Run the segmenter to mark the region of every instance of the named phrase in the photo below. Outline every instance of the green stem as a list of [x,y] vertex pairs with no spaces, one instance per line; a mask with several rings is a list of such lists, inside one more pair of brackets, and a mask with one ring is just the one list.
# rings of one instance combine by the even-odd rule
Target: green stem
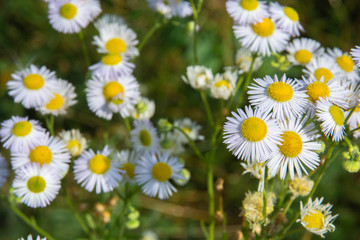
[[45,118],[46,124],[49,131],[51,135],[52,136],[56,135],[54,133],[54,115],[50,114],[49,116],[48,114]]
[[353,129],[350,131],[349,131],[348,135],[349,135],[354,132],[358,130],[360,130],[360,127],[356,127],[358,128]]
[[89,230],[89,229],[84,221],[80,215],[77,210],[74,206],[69,195],[68,191],[66,189],[66,197],[65,195],[66,201],[67,203],[81,227],[83,231],[93,239],[92,233]]
[[203,233],[206,239],[208,240],[209,238],[208,234],[204,221],[200,221],[200,225]]
[[241,76],[238,80],[236,84],[235,90],[233,95],[231,95],[227,105],[227,109],[228,109],[232,106],[235,96],[238,91],[238,90],[240,87],[244,79],[244,77],[242,74]]
[[266,166],[264,168],[265,173],[264,180],[263,200],[263,226],[261,230],[262,239],[266,239],[266,233],[267,215],[267,206],[268,182],[268,170]]
[[357,107],[356,105],[355,107],[353,107],[350,111],[350,112],[346,118],[345,119],[344,123],[347,123],[348,120],[351,116]]
[[197,48],[197,35],[196,28],[197,22],[198,12],[196,8],[195,4],[193,0],[190,0],[191,6],[193,10],[194,25],[193,34],[193,45],[194,63],[196,65],[198,65]]
[[189,142],[190,145],[193,149],[196,155],[202,160],[206,159],[204,157],[199,150],[192,139],[190,138],[186,132],[185,132],[180,128],[176,126],[172,126],[175,127],[173,128],[179,131],[186,137]]
[[250,67],[250,68],[246,76],[244,83],[242,85],[242,89],[241,94],[239,98],[239,100],[237,104],[237,109],[239,106],[242,102],[245,96],[246,91],[250,82],[251,76],[253,71],[253,67],[256,59],[257,58],[257,54],[255,52],[252,57],[252,61]]
[[214,193],[213,178],[213,154],[212,152],[208,162],[207,175],[207,187],[209,202],[208,210],[209,214],[209,240],[214,240],[215,221],[214,217],[215,209]]
[[133,197],[129,194],[128,187],[128,183],[126,183],[125,186],[125,195],[123,208],[120,214],[116,220],[120,222],[119,239],[119,240],[123,239],[124,232],[125,228],[125,221],[124,217],[128,208],[128,206],[130,202],[130,198]]
[[131,131],[131,125],[129,121],[129,118],[127,117],[125,117],[124,120],[125,125],[128,132],[129,134]]
[[148,40],[158,28],[160,28],[162,24],[161,23],[157,21],[152,27],[146,34],[144,38],[143,38],[139,44],[138,48],[139,52],[141,51],[145,44]]
[[292,203],[295,199],[296,198],[293,194],[286,203],[284,209],[283,213],[286,214],[286,213],[290,207]]
[[207,117],[210,127],[212,127],[214,123],[213,117],[211,112],[209,104],[207,98],[206,93],[204,91],[200,91],[201,98],[204,104]]
[[90,62],[88,52],[84,38],[84,35],[81,29],[78,34],[80,41],[81,41],[82,49],[85,60],[87,66],[90,66]]

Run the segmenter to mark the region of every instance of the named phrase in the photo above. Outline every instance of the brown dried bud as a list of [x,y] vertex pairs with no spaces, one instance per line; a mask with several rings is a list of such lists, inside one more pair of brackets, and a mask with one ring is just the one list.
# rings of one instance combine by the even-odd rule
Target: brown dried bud
[[216,221],[221,222],[223,221],[224,217],[223,213],[221,211],[217,210],[215,213],[214,217]]
[[243,240],[244,239],[244,235],[242,231],[238,230],[239,231],[236,231],[233,238],[231,239],[236,240]]
[[96,213],[98,214],[102,214],[105,210],[105,206],[101,203],[100,204],[99,202],[95,204],[94,208]]
[[87,211],[89,207],[88,203],[80,203],[79,206],[79,210],[82,211]]
[[110,222],[111,218],[111,213],[108,211],[104,211],[102,215],[102,221],[106,224]]
[[218,192],[223,191],[224,179],[222,178],[218,178],[215,184],[215,187]]
[[108,206],[111,207],[115,207],[117,205],[119,198],[117,196],[113,196],[108,202]]

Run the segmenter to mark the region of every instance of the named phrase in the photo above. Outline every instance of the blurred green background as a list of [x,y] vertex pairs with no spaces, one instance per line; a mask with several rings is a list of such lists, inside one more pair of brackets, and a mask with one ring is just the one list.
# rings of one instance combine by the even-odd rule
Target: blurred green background
[[[91,146],[96,149],[102,148],[103,144],[102,139],[105,123],[88,110],[85,99],[84,87],[89,75],[82,53],[80,41],[76,34],[64,35],[55,31],[48,23],[46,3],[39,0],[2,0],[0,10],[0,122],[14,115],[27,116],[38,119],[45,125],[44,118],[33,110],[26,110],[8,96],[5,87],[11,73],[32,63],[39,66],[44,65],[57,72],[58,77],[66,79],[75,85],[79,103],[65,116],[56,119],[56,130],[78,128],[91,140]],[[186,27],[191,18],[174,20],[157,30],[147,43],[135,61],[136,67],[134,74],[141,85],[141,93],[156,102],[156,114],[152,120],[155,124],[159,118],[175,119],[189,117],[203,125],[202,135],[208,136],[206,129],[206,119],[199,94],[181,80],[187,66],[193,64],[192,38]],[[178,187],[179,192],[168,201],[160,201],[140,196],[135,198],[133,204],[141,213],[139,229],[129,231],[128,239],[139,239],[139,233],[146,230],[151,230],[158,234],[160,239],[203,239],[199,223],[199,219],[206,219],[207,206],[206,183],[206,165],[194,157],[190,152],[182,156],[192,174],[191,182],[184,187]],[[293,7],[299,12],[300,20],[306,31],[303,35],[317,40],[327,47],[338,47],[347,52],[357,44],[360,45],[360,0],[293,0],[279,2]],[[360,239],[360,175],[346,173],[341,166],[341,159],[337,159],[330,167],[325,175],[315,196],[319,197],[324,196],[324,202],[334,203],[333,212],[340,216],[335,220],[336,232],[326,234],[326,239]],[[233,65],[238,44],[233,35],[232,28],[232,21],[226,12],[224,0],[204,0],[203,9],[199,16],[198,51],[200,64],[211,67],[214,73],[223,71],[223,67]],[[247,190],[257,190],[257,180],[248,175],[242,176],[243,170],[238,161],[221,144],[215,162],[215,177],[221,177],[225,180],[224,191],[224,208],[228,218],[228,231],[230,236],[241,228],[242,220],[239,216],[241,204]],[[23,211],[36,217],[42,226],[58,239],[72,239],[83,236],[81,230],[65,203],[63,196],[58,196],[49,208],[33,210],[21,205]],[[145,0],[101,1],[103,13],[119,14],[138,35],[138,40],[142,39],[155,22],[158,17],[148,6]],[[5,203],[0,201],[0,239],[15,239],[36,232],[27,226],[9,210]],[[74,183],[72,192],[78,203],[77,207],[85,212],[93,212],[95,202],[108,200],[109,195],[101,195],[89,194]],[[127,133],[120,117],[115,117],[110,124],[110,136],[118,150],[127,147]],[[84,31],[85,39],[89,50],[92,64],[101,59],[91,42],[96,29],[90,24]],[[266,74],[281,73],[266,62],[254,76],[262,77]],[[286,239],[321,239],[302,232]],[[219,106],[218,101],[210,99],[211,105],[216,112]],[[6,194],[12,182],[8,182],[1,190]],[[297,72],[290,69],[288,75],[298,77]],[[206,149],[207,142],[198,144],[201,149]],[[2,152],[7,158],[9,153],[2,148]],[[297,200],[293,206],[298,206]]]

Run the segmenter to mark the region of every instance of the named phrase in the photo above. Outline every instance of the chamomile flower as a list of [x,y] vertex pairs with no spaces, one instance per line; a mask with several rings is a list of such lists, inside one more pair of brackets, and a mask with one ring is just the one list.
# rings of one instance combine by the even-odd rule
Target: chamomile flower
[[340,67],[336,64],[335,60],[328,56],[328,55],[324,55],[314,59],[308,64],[306,65],[304,70],[303,71],[306,77],[315,79],[319,82],[321,78],[324,78],[325,82],[330,81],[333,79],[338,80],[340,80],[342,74],[341,71]]
[[50,100],[53,96],[52,87],[55,83],[56,80],[55,73],[50,71],[44,66],[39,68],[34,65],[30,65],[29,67],[23,70],[18,71],[11,75],[12,78],[13,79],[7,82],[7,87],[9,91],[9,95],[14,98],[15,103],[20,103],[26,108],[32,108],[41,106]]
[[[33,240],[33,238],[31,234],[29,234],[26,239],[27,240]],[[35,240],[46,240],[46,238],[42,238],[39,236],[37,236]],[[23,237],[19,239],[17,240],[25,240]]]
[[313,170],[319,165],[320,159],[318,153],[314,152],[321,149],[321,144],[315,141],[314,138],[317,137],[317,133],[314,129],[315,125],[312,123],[305,125],[307,118],[302,119],[291,119],[287,121],[280,121],[279,125],[282,131],[281,138],[281,142],[275,150],[273,155],[266,161],[270,173],[274,175],[279,173],[281,179],[284,179],[288,171],[291,179],[294,179],[295,175],[295,171],[300,178],[303,171],[306,175],[307,173],[306,167]]
[[29,120],[28,117],[24,117],[12,116],[11,119],[6,120],[1,123],[0,136],[3,143],[3,147],[10,150],[12,152],[25,152],[34,147],[45,134],[45,129],[41,127],[40,123],[36,120]]
[[134,108],[131,111],[130,115],[135,119],[149,119],[154,115],[155,111],[155,102],[145,97],[140,97],[137,101]]
[[134,183],[135,179],[134,177],[134,173],[135,167],[141,155],[139,152],[127,150],[123,150],[115,153],[113,161],[117,164],[119,169],[123,170],[122,175],[123,175],[123,179],[131,183]]
[[208,88],[210,83],[213,79],[213,74],[211,69],[204,66],[188,66],[187,69],[186,76],[182,76],[182,80],[186,83],[188,84],[195,89],[203,90]]
[[134,127],[130,133],[130,138],[132,143],[135,150],[143,153],[144,152],[150,152],[152,153],[158,150],[159,144],[159,140],[158,138],[156,129],[149,120],[135,120],[134,123]]
[[[174,121],[173,126],[178,128],[185,132],[190,139],[194,141],[198,140],[202,140],[205,138],[201,135],[200,134],[201,126],[199,125],[194,121],[193,121],[189,118],[185,118],[183,119],[179,119]],[[184,134],[178,131],[177,132],[177,138],[179,142],[184,143],[182,144],[188,143],[188,139],[184,136]]]
[[14,193],[17,197],[21,198],[21,202],[32,208],[45,207],[50,204],[50,202],[54,200],[59,191],[61,185],[60,179],[55,169],[49,165],[45,164],[41,165],[38,163],[31,162],[19,168],[15,172],[15,178],[12,185],[14,189]]
[[300,222],[307,230],[324,238],[324,234],[327,232],[333,232],[335,229],[333,222],[338,215],[331,216],[331,211],[332,205],[328,203],[326,204],[322,204],[323,198],[319,199],[317,197],[314,201],[310,198],[307,204],[304,206],[303,202],[300,202],[300,219],[297,220],[297,222]]
[[0,154],[0,189],[6,181],[8,176],[9,176],[8,164],[5,158]]
[[101,29],[110,25],[126,25],[126,21],[121,17],[117,15],[113,14],[103,14],[99,19],[98,18],[94,24],[95,28],[99,31]]
[[76,129],[70,129],[72,130],[68,131],[63,130],[63,131],[59,133],[59,136],[66,145],[67,148],[72,157],[76,157],[80,155],[87,147],[87,142],[86,138],[82,135],[80,131]]
[[222,74],[219,74],[221,73],[216,74],[214,79],[210,84],[210,90],[212,97],[216,98],[217,99],[222,99],[226,100],[232,95],[235,93],[235,89],[237,78],[237,73],[230,70],[229,70]]
[[337,64],[340,68],[341,69],[342,77],[353,82],[359,82],[360,78],[359,71],[353,60],[350,55],[346,52],[342,52],[339,48],[335,48],[333,49],[327,49],[327,53],[335,60]]
[[[246,48],[239,48],[241,49],[237,50],[236,57],[236,64],[239,68],[241,72],[249,72],[253,59],[253,55],[250,50],[249,50]],[[263,62],[261,57],[256,57],[253,64],[252,71],[255,72],[260,68]]]
[[226,7],[227,11],[232,18],[234,19],[234,22],[240,25],[245,25],[254,23],[264,18],[269,16],[266,3],[264,1],[252,0],[228,0],[226,3]]
[[86,6],[88,9],[88,13],[91,17],[91,21],[97,17],[101,12],[101,9],[100,0],[81,0],[84,1]]
[[67,150],[65,143],[56,137],[51,137],[47,134],[38,139],[37,143],[27,151],[21,152],[11,152],[11,163],[13,169],[17,169],[31,162],[40,163],[38,164],[42,165],[46,164],[55,169],[58,176],[64,177],[68,170],[69,166],[70,159],[70,155]]
[[140,159],[137,164],[135,168],[135,178],[136,182],[140,185],[143,193],[151,197],[157,197],[160,199],[166,199],[170,197],[172,193],[177,191],[175,187],[169,182],[170,179],[183,178],[180,172],[181,172],[183,168],[183,164],[179,162],[177,158],[171,157],[167,154],[156,153],[150,153],[146,152]]
[[188,16],[192,15],[192,9],[189,2],[182,0],[147,0],[149,4],[150,8],[151,8],[156,11],[163,15],[167,18],[177,17],[184,18]]
[[106,146],[102,151],[97,151],[96,153],[91,149],[88,150],[82,153],[79,158],[74,161],[74,177],[78,184],[85,188],[87,191],[91,192],[95,189],[96,194],[103,192],[107,192],[111,191],[118,186],[119,183],[122,179],[122,173],[123,171],[118,168],[118,164],[111,160],[109,156],[112,151]]
[[301,90],[302,86],[295,81],[289,78],[288,79],[285,74],[279,80],[276,74],[273,79],[269,76],[265,76],[263,79],[259,78],[254,79],[254,82],[249,88],[248,94],[250,103],[255,107],[261,107],[267,114],[271,112],[271,117],[282,120],[290,119],[298,117],[304,112],[306,108],[308,103],[306,98],[307,96],[303,90]]
[[359,68],[360,66],[360,46],[355,46],[355,47],[351,49],[351,56],[352,56],[355,63]]
[[126,117],[130,115],[130,111],[134,106],[140,94],[139,91],[139,85],[135,78],[131,75],[122,77],[113,78],[106,78],[99,74],[92,75],[92,79],[87,82],[86,92],[86,96],[89,108],[98,116],[110,120],[114,113],[120,113],[121,117]]
[[304,31],[304,29],[300,23],[299,20],[299,16],[296,10],[291,7],[287,6],[281,6],[279,3],[275,2],[271,2],[270,5],[269,12],[270,10],[271,17],[274,21],[278,23],[279,27],[286,32],[287,32],[292,36],[298,36],[300,35],[300,31]]
[[332,137],[332,141],[339,141],[343,139],[345,134],[345,118],[344,111],[338,106],[330,102],[329,100],[325,99],[319,99],[319,101],[317,101],[316,108],[316,115],[318,119],[321,123],[321,126],[322,130],[326,136],[330,137],[331,136]]
[[248,48],[251,52],[256,53],[263,55],[270,56],[271,52],[278,53],[284,50],[289,40],[290,36],[288,33],[286,33],[277,26],[277,23],[274,23],[272,19],[268,18],[262,18],[257,22],[250,25],[241,25],[233,27],[234,31],[236,37],[244,47]]
[[227,148],[239,159],[249,162],[256,162],[263,161],[270,157],[274,149],[276,149],[276,145],[280,144],[280,137],[281,131],[276,121],[270,117],[270,115],[263,112],[261,108],[253,110],[250,106],[246,106],[244,111],[241,109],[237,109],[237,113],[232,112],[233,117],[227,117],[224,127],[224,143],[227,144]]
[[324,53],[324,49],[322,48],[320,43],[312,39],[306,38],[295,38],[286,48],[287,53],[288,51],[288,60],[294,65],[305,65],[309,63],[315,58],[322,55]]
[[172,8],[168,0],[147,0],[148,3],[150,8],[159,13],[163,15],[167,18],[171,18],[172,17],[171,10],[172,12]]
[[39,111],[43,114],[51,114],[57,116],[66,114],[68,108],[69,108],[78,102],[76,100],[77,95],[76,95],[74,86],[70,83],[64,80],[58,79],[52,90],[54,95],[52,99],[51,99],[42,106],[36,109]]

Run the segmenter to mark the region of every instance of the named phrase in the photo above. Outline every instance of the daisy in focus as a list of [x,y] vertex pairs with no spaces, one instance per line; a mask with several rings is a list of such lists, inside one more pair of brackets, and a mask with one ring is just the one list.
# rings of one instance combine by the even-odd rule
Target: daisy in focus
[[24,117],[12,116],[11,119],[6,120],[1,123],[0,136],[3,143],[3,147],[10,150],[12,152],[27,152],[37,144],[38,144],[40,139],[45,135],[45,129],[41,127],[40,123],[36,120],[29,120],[28,117]]
[[87,147],[87,142],[86,138],[82,135],[80,131],[76,129],[71,129],[73,130],[67,131],[63,130],[63,131],[59,133],[59,136],[66,145],[67,148],[72,157],[76,157],[83,153],[84,151]]
[[183,164],[179,162],[177,158],[171,157],[167,154],[156,153],[156,154],[146,152],[140,159],[137,164],[135,168],[135,177],[136,181],[141,187],[143,193],[151,197],[157,197],[160,199],[166,199],[170,197],[172,193],[177,191],[175,187],[168,181],[171,179],[178,179],[183,178],[181,172],[183,168]]
[[98,194],[111,191],[119,185],[119,183],[122,179],[122,175],[123,171],[119,169],[117,164],[111,160],[109,156],[112,151],[106,146],[102,151],[97,151],[96,153],[91,149],[88,150],[82,153],[79,158],[74,161],[74,177],[77,183],[84,187],[87,191],[91,192],[95,190],[96,194]]
[[210,90],[211,96],[217,99],[222,99],[227,100],[231,95],[235,94],[235,90],[237,79],[237,73],[230,70],[229,70],[222,74],[218,73],[210,84]]
[[359,68],[360,66],[360,46],[355,46],[355,47],[351,49],[351,56],[352,56],[354,61]]
[[113,161],[117,164],[120,169],[124,171],[122,174],[124,180],[129,182],[134,184],[135,180],[135,175],[134,173],[135,167],[137,163],[140,158],[140,153],[135,151],[123,150],[115,153]]
[[269,16],[269,12],[267,10],[268,7],[264,1],[252,0],[228,0],[226,3],[226,7],[227,11],[232,18],[233,18],[235,23],[241,25],[253,24],[254,23],[259,21],[260,20]]
[[157,135],[157,131],[156,129],[149,120],[135,120],[134,123],[134,127],[130,133],[130,139],[133,146],[136,151],[138,151],[142,153],[146,152],[150,152],[153,153],[158,150],[159,146],[159,139]]
[[224,125],[224,143],[227,144],[227,148],[238,158],[252,163],[266,160],[270,157],[277,145],[280,144],[280,137],[281,131],[276,121],[270,117],[270,115],[263,112],[261,108],[256,108],[254,111],[250,106],[246,106],[244,111],[241,109],[237,109],[237,113],[232,112],[233,117],[227,117],[227,120]]
[[12,185],[14,189],[14,193],[17,197],[21,198],[21,202],[32,208],[45,207],[50,204],[50,202],[54,200],[60,189],[61,185],[60,179],[54,168],[46,164],[42,165],[38,163],[28,163],[15,171],[15,178]]
[[6,181],[8,176],[9,176],[8,164],[5,158],[0,154],[0,189]]
[[307,204],[304,206],[303,202],[300,202],[300,207],[301,209],[300,214],[301,218],[296,221],[299,222],[309,231],[324,238],[324,234],[328,232],[333,232],[335,229],[333,222],[338,215],[331,215],[331,211],[332,205],[328,203],[326,204],[322,204],[323,198],[319,199],[317,197],[314,201],[310,198]]
[[324,49],[322,48],[320,43],[312,39],[306,38],[295,38],[286,48],[287,53],[288,51],[288,58],[290,62],[294,65],[305,65],[309,63],[315,58],[322,55],[324,53]]
[[187,69],[186,76],[182,76],[182,80],[186,83],[191,85],[194,89],[204,90],[208,88],[213,79],[213,74],[211,69],[204,66],[200,66],[196,65],[198,66],[188,66]]
[[328,55],[324,55],[316,58],[304,67],[303,71],[306,77],[315,79],[319,82],[323,77],[325,82],[330,81],[335,78],[335,81],[340,80],[342,75],[340,67],[336,64],[335,60],[328,56]]
[[129,112],[131,112],[130,115],[135,119],[149,119],[154,115],[155,111],[155,102],[145,97],[140,97],[137,101],[134,108]]
[[342,52],[339,48],[335,48],[333,49],[327,49],[327,53],[335,60],[337,64],[340,68],[342,73],[342,78],[349,80],[356,83],[360,81],[359,69],[358,69],[350,55],[346,52]]

